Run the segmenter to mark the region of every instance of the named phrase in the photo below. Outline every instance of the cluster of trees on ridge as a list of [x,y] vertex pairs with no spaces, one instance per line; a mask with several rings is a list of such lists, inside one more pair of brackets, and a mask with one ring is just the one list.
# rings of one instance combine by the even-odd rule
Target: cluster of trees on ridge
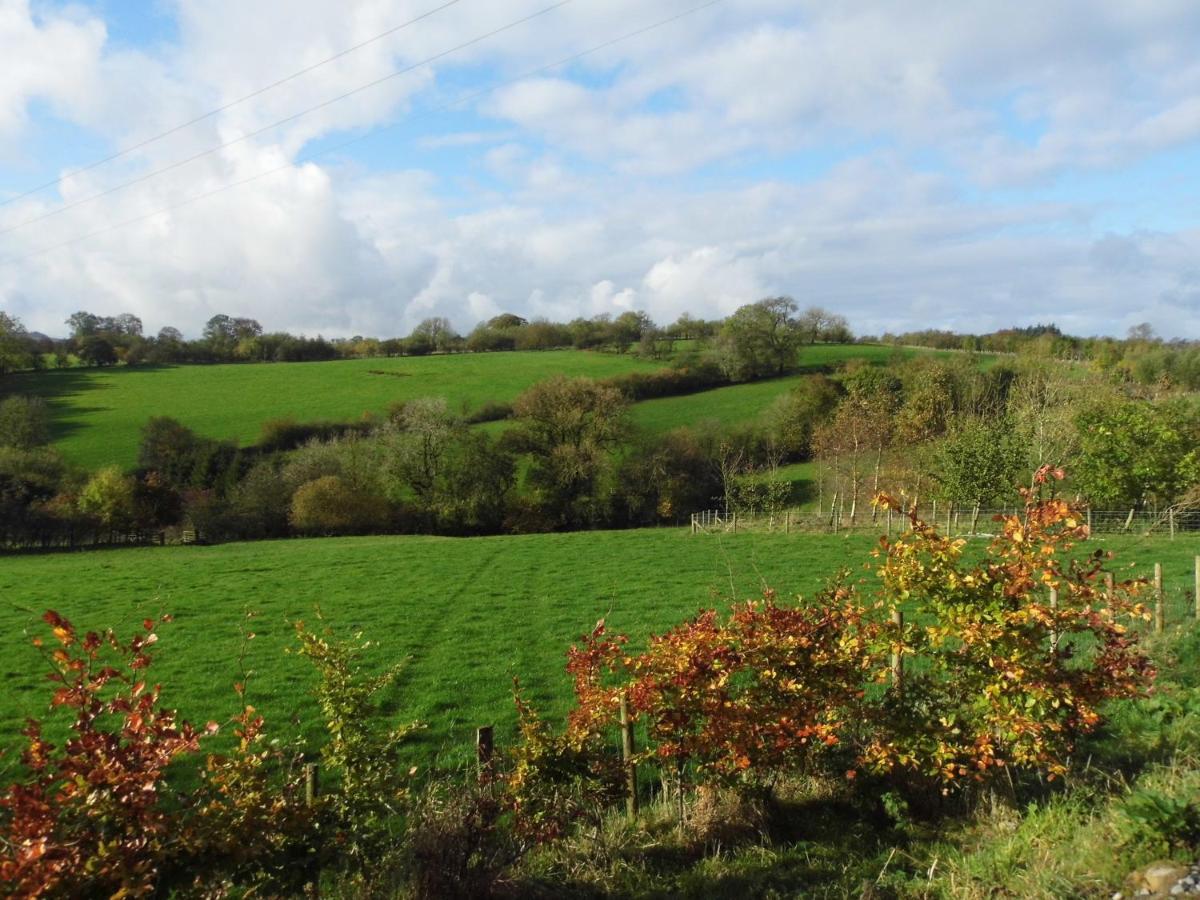
[[[666,327],[657,326],[645,312],[631,311],[614,317],[607,314],[560,323],[537,319],[531,321],[508,312],[479,323],[468,335],[460,335],[446,317],[431,317],[422,321],[407,336],[383,339],[359,336],[343,339],[312,338],[281,332],[267,332],[257,320],[220,314],[209,319],[198,339],[188,341],[176,327],[164,327],[155,335],[144,335],[142,321],[135,315],[100,316],[81,310],[65,320],[71,334],[66,340],[30,335],[17,318],[0,311],[0,372],[52,367],[231,362],[299,362],[351,358],[414,356],[442,353],[573,348],[632,351],[654,359],[670,353],[676,340],[711,340],[724,328],[765,308],[761,302],[749,313],[740,310],[726,320],[702,320],[685,314]],[[849,342],[854,339],[845,318],[814,306],[799,314],[790,298],[769,298],[783,311],[775,310],[777,320],[788,320],[787,337],[796,341]]]
[[1200,391],[1200,341],[1179,339],[1164,340],[1158,337],[1149,323],[1142,323],[1129,329],[1126,340],[1109,337],[1079,337],[1066,335],[1054,324],[1005,329],[987,334],[964,334],[934,329],[897,334],[883,334],[882,342],[937,349],[1005,353],[1090,363],[1095,369],[1112,377],[1147,386],[1179,387]]
[[[206,438],[165,416],[146,424],[136,471],[73,472],[50,446],[46,410],[39,400],[16,396],[0,401],[0,542],[10,546],[46,546],[143,538],[173,526],[191,527],[212,540],[406,531],[469,534],[634,526],[685,521],[689,513],[712,506],[773,511],[799,500],[780,466],[815,459],[821,463],[814,499],[838,503],[853,524],[871,494],[883,487],[914,500],[938,499],[966,506],[1009,504],[1025,474],[1048,463],[1069,468],[1071,490],[1094,505],[1109,508],[1163,508],[1196,494],[1200,483],[1200,406],[1192,394],[1148,392],[1099,373],[1041,358],[1016,357],[982,368],[971,355],[907,357],[899,350],[885,366],[854,361],[837,370],[803,376],[755,420],[733,428],[706,421],[662,435],[640,434],[630,425],[629,406],[636,400],[695,391],[791,371],[804,356],[797,351],[808,338],[792,300],[771,298],[740,308],[707,343],[679,355],[667,369],[601,381],[555,378],[531,387],[511,404],[489,404],[466,415],[437,397],[397,404],[384,416],[342,423],[268,422],[252,448]],[[495,418],[510,420],[500,435],[471,426]]]

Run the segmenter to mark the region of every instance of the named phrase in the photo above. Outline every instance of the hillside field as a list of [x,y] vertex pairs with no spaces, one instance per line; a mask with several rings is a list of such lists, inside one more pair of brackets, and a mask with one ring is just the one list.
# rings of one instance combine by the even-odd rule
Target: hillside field
[[[24,717],[47,712],[46,665],[28,641],[43,610],[54,607],[82,628],[115,627],[128,635],[147,616],[171,612],[176,621],[162,627],[152,679],[165,685],[164,700],[195,720],[227,719],[238,707],[231,685],[242,678],[238,662],[243,624],[257,635],[247,646],[250,703],[262,710],[277,734],[293,731],[292,720],[314,738],[317,719],[308,693],[312,675],[304,661],[284,651],[295,644],[291,621],[315,621],[318,606],[329,624],[343,634],[359,628],[374,643],[367,660],[375,668],[409,655],[408,667],[386,703],[396,721],[422,720],[427,725],[410,750],[415,760],[462,760],[478,725],[495,723],[502,741],[512,734],[511,678],[518,675],[530,698],[554,717],[567,710],[570,689],[562,668],[566,647],[602,617],[637,643],[704,608],[754,596],[767,584],[786,596],[813,593],[841,566],[861,577],[874,542],[870,535],[690,535],[684,528],[454,539],[433,537],[377,537],[266,542],[205,547],[150,548],[6,558],[0,568],[0,624],[6,643],[0,711],[0,747],[13,748]],[[1103,543],[1118,552],[1118,565],[1136,564],[1135,573],[1149,574],[1155,560],[1164,563],[1170,623],[1190,616],[1191,562],[1200,542],[1128,537]]]
[[453,408],[476,408],[489,401],[508,402],[532,384],[558,374],[602,378],[660,368],[661,364],[642,361],[632,356],[578,351],[545,351],[328,361],[324,362],[73,369],[14,375],[5,379],[7,392],[43,396],[51,407],[53,440],[69,461],[89,469],[112,464],[133,467],[142,428],[152,416],[169,415],[204,436],[255,443],[266,420],[290,416],[299,421],[356,419],[365,413],[381,413],[393,402],[432,396],[445,397]]
[[[150,417],[168,414],[202,435],[254,444],[265,421],[288,416],[300,421],[356,419],[366,413],[381,413],[394,402],[423,397],[445,397],[453,409],[475,409],[489,402],[509,402],[529,386],[557,374],[606,378],[637,371],[652,371],[666,365],[626,355],[572,350],[559,350],[289,363],[83,368],[11,375],[5,379],[5,392],[43,397],[51,407],[53,441],[70,462],[91,470],[112,463],[129,469],[135,464],[141,429]],[[806,346],[800,354],[801,374],[636,404],[633,423],[653,433],[712,421],[736,426],[753,420],[807,372],[823,370],[852,358],[882,363],[896,354],[907,356],[930,351],[900,350],[885,346],[848,344]],[[503,423],[491,423],[492,430],[503,429]]]

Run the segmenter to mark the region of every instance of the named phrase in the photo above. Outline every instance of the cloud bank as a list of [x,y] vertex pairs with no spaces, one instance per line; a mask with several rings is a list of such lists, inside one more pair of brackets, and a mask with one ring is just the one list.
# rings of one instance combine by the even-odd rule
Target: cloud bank
[[[134,312],[152,329],[170,324],[193,334],[215,312],[254,316],[270,328],[333,335],[405,333],[427,315],[445,315],[463,330],[501,310],[560,319],[642,308],[664,323],[684,311],[715,317],[762,296],[781,293],[838,310],[863,334],[934,326],[977,331],[1047,320],[1076,333],[1119,333],[1144,320],[1165,334],[1200,338],[1200,161],[1200,8],[1191,2],[841,3],[730,0],[556,70],[521,79],[518,74],[688,8],[688,3],[576,0],[535,20],[246,140],[244,135],[539,10],[537,2],[466,0],[414,26],[103,167],[80,172],[44,155],[51,141],[78,164],[145,139],[429,10],[435,2],[174,0],[169,37],[117,42],[105,7],[0,0],[0,200],[64,175],[56,188],[0,205],[0,305],[36,329],[58,334],[71,311]],[[98,199],[89,197],[231,140],[223,150]],[[349,137],[361,137],[351,148],[321,154]]]

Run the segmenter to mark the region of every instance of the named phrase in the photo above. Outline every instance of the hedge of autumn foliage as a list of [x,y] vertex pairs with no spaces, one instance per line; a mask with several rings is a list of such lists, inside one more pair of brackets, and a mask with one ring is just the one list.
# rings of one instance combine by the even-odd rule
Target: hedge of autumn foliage
[[[852,779],[860,770],[949,790],[962,781],[984,781],[1007,769],[1034,769],[1052,778],[1064,772],[1077,739],[1098,726],[1104,701],[1135,696],[1147,690],[1154,673],[1128,626],[1149,616],[1136,597],[1144,584],[1125,580],[1108,592],[1102,582],[1107,555],[1099,550],[1079,562],[1071,551],[1088,533],[1078,510],[1058,497],[1042,497],[1064,473],[1047,468],[1037,472],[1022,515],[998,517],[999,532],[978,562],[964,558],[965,540],[946,538],[885,494],[875,502],[908,514],[911,529],[896,540],[881,539],[874,573],[878,582],[867,598],[843,576],[808,605],[782,605],[770,590],[760,601],[737,604],[726,617],[710,610],[652,640],[645,652],[629,653],[625,637],[609,635],[603,622],[568,654],[577,700],[563,740],[577,748],[613,724],[622,694],[648,738],[640,759],[667,764],[666,770],[687,771],[694,781],[768,782],[785,772],[840,771]],[[901,683],[893,684],[891,661],[897,651],[907,663]],[[895,610],[904,612],[905,624],[893,624]]]
[[[451,829],[471,847],[489,846],[506,865],[534,845],[553,840],[581,818],[598,819],[620,792],[624,769],[613,747],[621,696],[645,737],[640,756],[684,784],[720,783],[758,789],[787,773],[869,773],[894,785],[946,791],[1008,772],[1064,773],[1077,739],[1098,726],[1104,702],[1145,692],[1154,674],[1128,625],[1148,615],[1136,598],[1142,583],[1126,581],[1104,590],[1102,550],[1079,561],[1071,550],[1088,534],[1076,509],[1047,493],[1062,472],[1040,470],[1023,514],[1001,518],[996,538],[978,562],[964,557],[964,541],[944,537],[910,513],[911,529],[895,541],[881,540],[873,587],[863,592],[843,574],[811,604],[786,604],[771,592],[720,615],[711,609],[651,640],[644,651],[632,652],[622,636],[610,636],[603,621],[567,654],[576,700],[563,732],[550,728],[517,692],[520,739]],[[297,890],[320,865],[363,873],[406,857],[410,864],[429,852],[428,804],[416,806],[396,751],[407,729],[371,730],[371,699],[396,673],[368,677],[357,668],[361,645],[330,640],[299,627],[300,650],[320,672],[318,696],[331,736],[320,754],[333,783],[320,803],[305,805],[297,763],[304,748],[267,743],[261,718],[249,707],[233,722],[237,745],[228,755],[205,754],[199,786],[182,793],[170,779],[217,726],[198,729],[176,720],[144,678],[157,623],[147,620],[142,633],[123,643],[111,633],[81,635],[62,617],[49,612],[55,706],[71,711],[70,738],[56,747],[30,722],[23,777],[0,797],[0,882],[17,895],[172,891],[213,896],[246,885],[268,894]],[[894,684],[890,660],[899,651],[906,661],[904,678]],[[421,834],[404,832],[406,820],[421,821]],[[906,625],[892,624],[896,609],[904,610]],[[876,501],[895,510],[897,501],[882,495]]]

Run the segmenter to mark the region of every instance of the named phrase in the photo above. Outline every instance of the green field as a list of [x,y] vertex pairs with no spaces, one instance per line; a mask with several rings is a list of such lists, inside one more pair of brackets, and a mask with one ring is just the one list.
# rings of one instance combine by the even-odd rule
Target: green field
[[[814,372],[823,371],[853,359],[862,359],[875,364],[882,364],[896,357],[907,358],[921,354],[948,356],[945,352],[898,349],[889,346],[869,344],[817,345],[803,348],[800,355],[800,371],[794,375],[716,389],[698,394],[649,400],[635,405],[632,419],[639,426],[653,433],[663,433],[678,427],[713,422],[726,426],[736,426],[752,422],[779,397],[787,393],[802,379]],[[980,356],[978,362],[982,366],[992,358]]]
[[90,469],[109,464],[131,467],[135,463],[141,428],[151,416],[170,415],[202,435],[254,443],[265,420],[290,416],[300,421],[354,419],[366,412],[379,413],[395,401],[432,396],[445,397],[452,406],[476,408],[489,401],[509,402],[528,386],[559,373],[600,378],[659,368],[660,364],[641,361],[631,356],[566,350],[556,351],[350,360],[326,362],[87,369],[72,369],[6,376],[5,392],[42,396],[51,405],[53,439],[69,461]]
[[[396,401],[433,396],[445,397],[453,408],[477,408],[488,402],[508,402],[532,384],[558,374],[604,378],[660,368],[664,363],[642,361],[630,355],[565,350],[291,363],[145,367],[81,368],[11,375],[4,379],[3,392],[44,397],[51,409],[53,441],[70,462],[91,470],[109,464],[133,467],[142,428],[150,417],[168,414],[202,435],[253,444],[266,420],[291,416],[299,421],[356,419],[366,413],[379,413]],[[652,433],[662,433],[680,426],[716,422],[726,426],[750,422],[808,372],[823,370],[853,358],[882,363],[896,354],[911,356],[923,351],[851,344],[806,346],[801,354],[802,373],[794,376],[639,403],[633,411],[634,423]],[[490,423],[490,429],[503,430],[503,423]]]
[[[552,714],[564,713],[570,697],[562,656],[571,641],[605,615],[612,627],[639,641],[707,606],[756,595],[765,583],[785,594],[812,594],[841,565],[861,573],[873,541],[869,536],[743,534],[734,536],[689,535],[684,528],[478,538],[390,537],[279,541],[204,547],[153,548],[6,558],[0,566],[0,623],[8,649],[1,670],[5,690],[0,698],[0,747],[14,747],[23,717],[46,712],[45,663],[23,635],[44,608],[55,608],[83,627],[133,630],[144,617],[169,611],[177,621],[163,627],[153,677],[165,685],[164,700],[196,720],[225,719],[235,711],[240,628],[245,622],[258,636],[249,644],[250,700],[284,733],[293,717],[312,736],[317,720],[308,693],[311,676],[304,661],[283,651],[295,643],[290,623],[301,617],[311,622],[319,605],[329,623],[344,631],[360,627],[378,646],[370,652],[373,667],[409,655],[412,662],[388,699],[387,710],[400,720],[420,719],[428,724],[411,749],[416,759],[463,758],[476,726],[494,722],[503,740],[512,730],[511,678],[519,675],[530,697]],[[1126,538],[1105,543],[1145,575],[1156,560],[1164,564],[1175,623],[1189,611],[1192,556],[1200,550],[1198,541]]]

